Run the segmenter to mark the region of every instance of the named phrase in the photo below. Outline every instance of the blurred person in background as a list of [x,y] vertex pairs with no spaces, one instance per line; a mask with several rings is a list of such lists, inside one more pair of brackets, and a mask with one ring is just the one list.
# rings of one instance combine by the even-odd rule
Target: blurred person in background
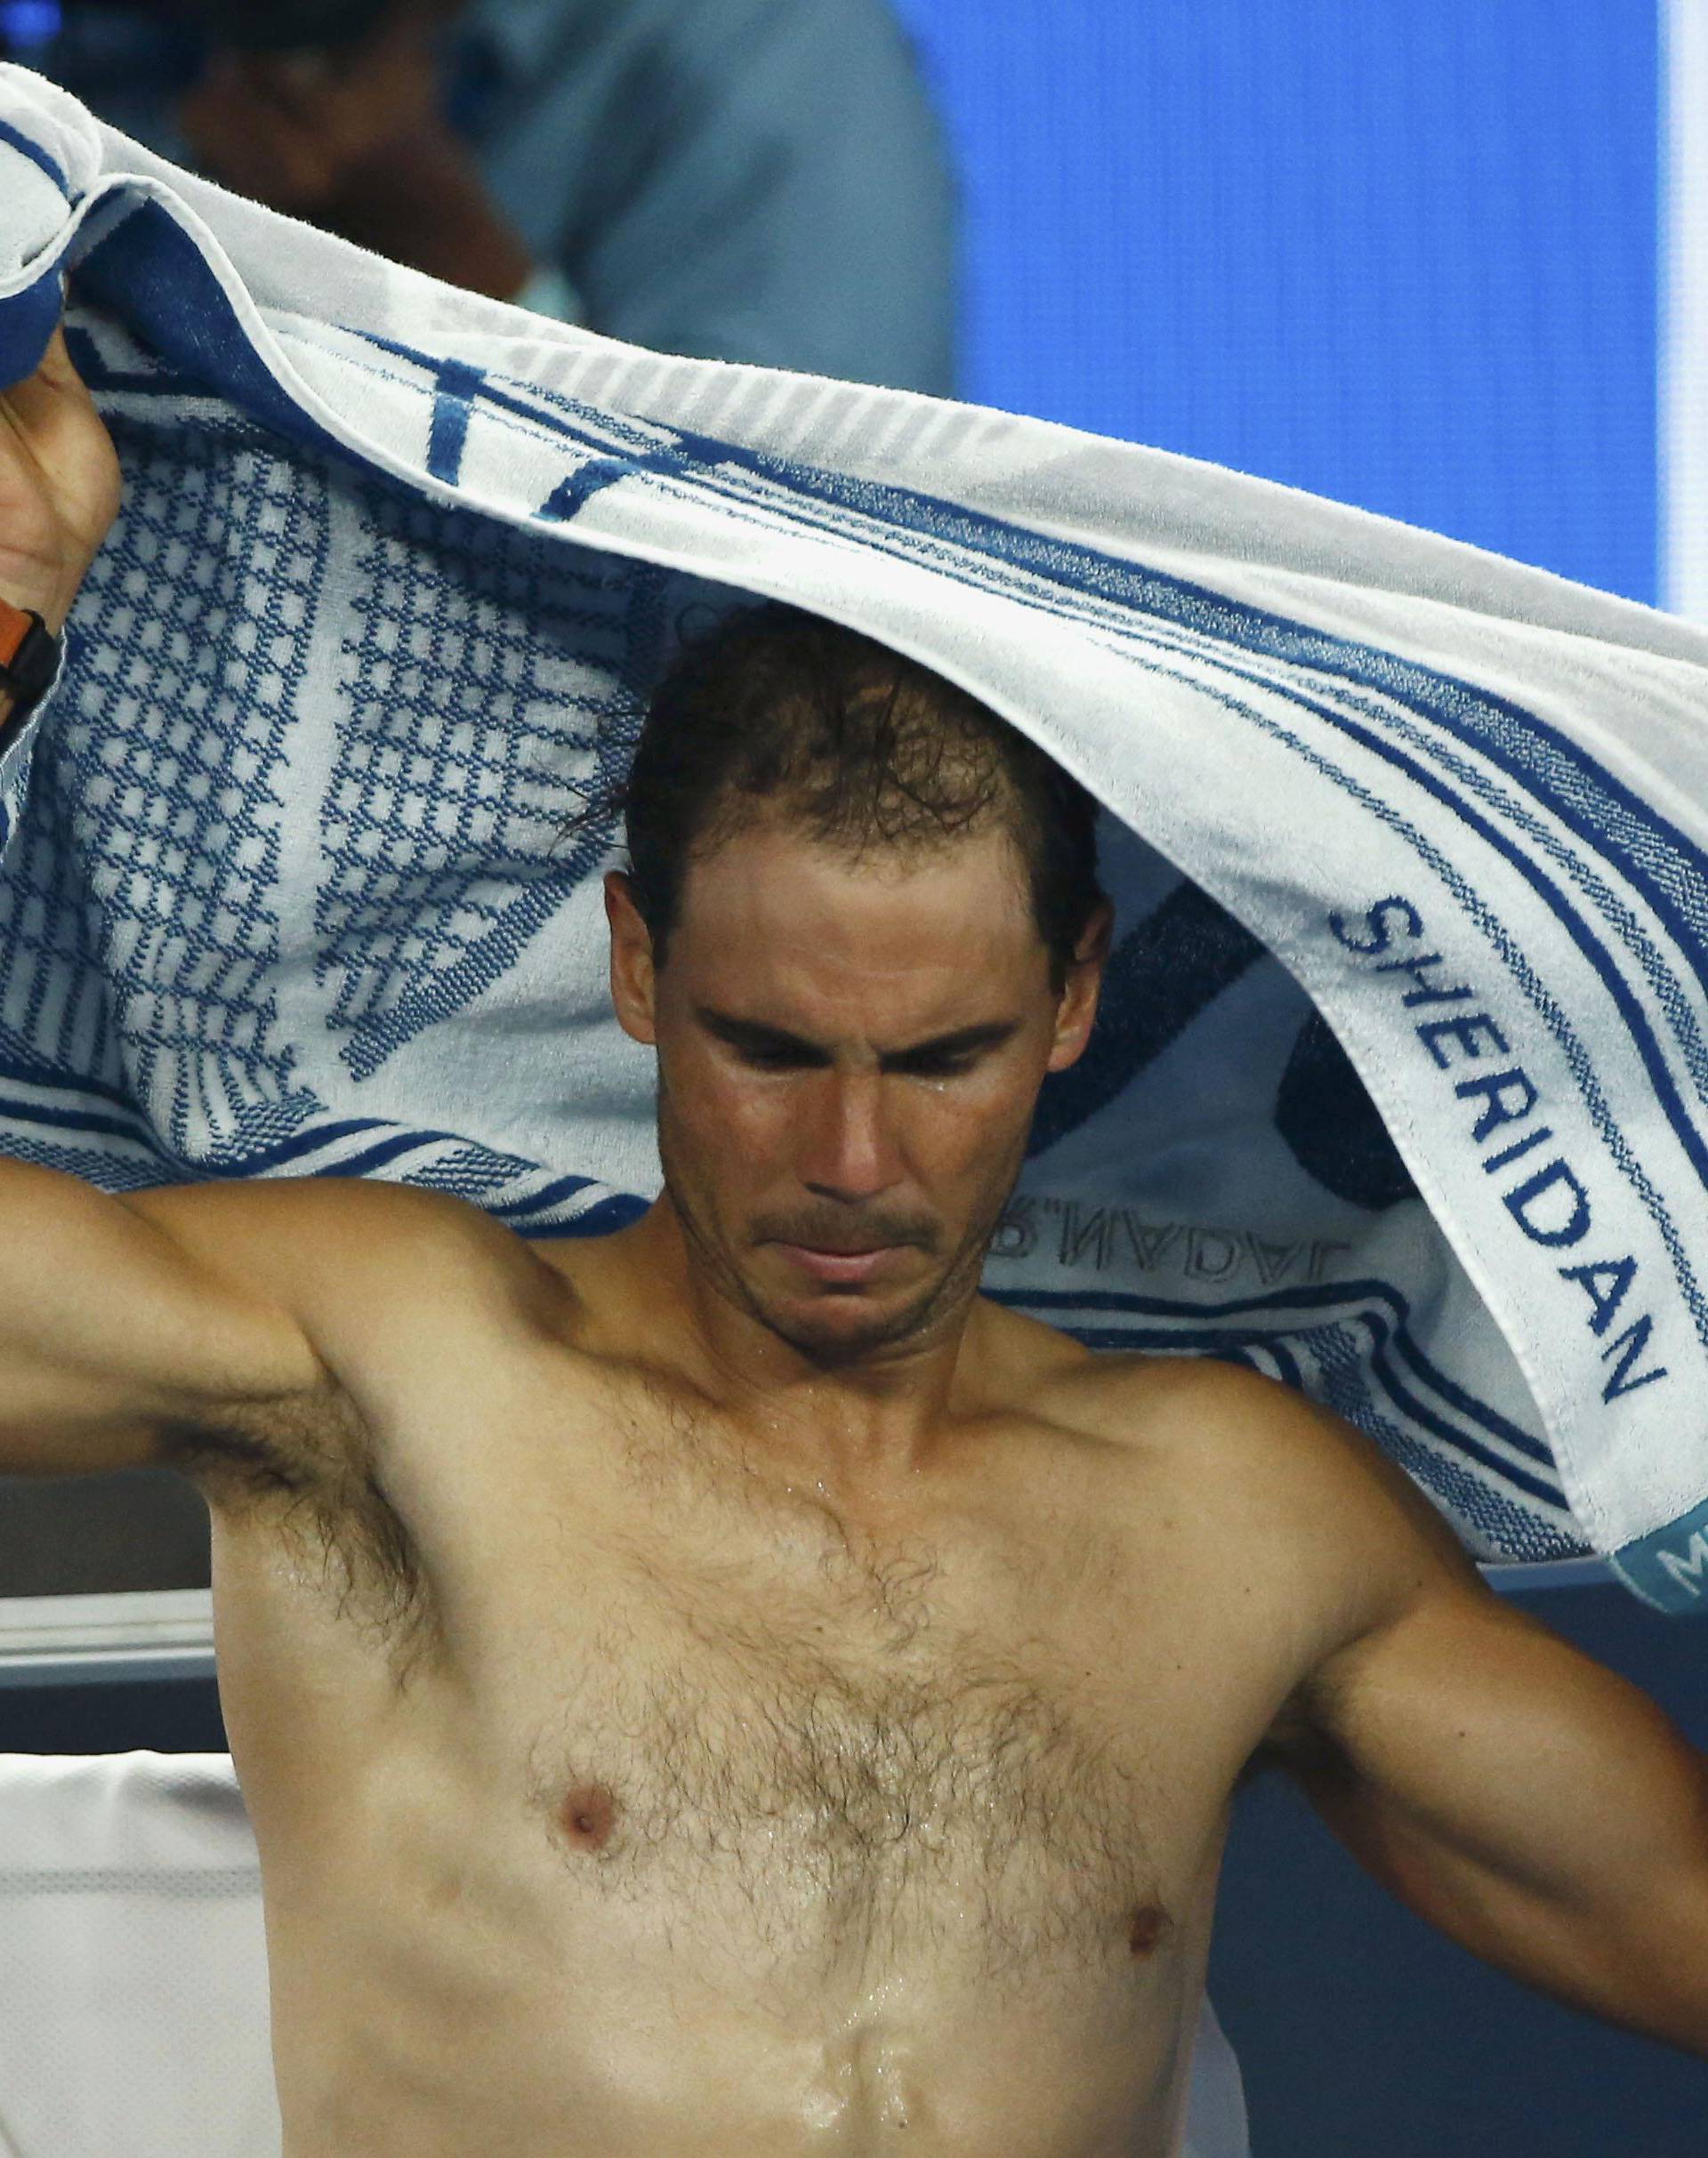
[[0,0],[5,53],[54,77],[111,125],[244,194],[454,284],[664,352],[769,365],[944,395],[953,393],[954,213],[943,143],[907,40],[885,0]]

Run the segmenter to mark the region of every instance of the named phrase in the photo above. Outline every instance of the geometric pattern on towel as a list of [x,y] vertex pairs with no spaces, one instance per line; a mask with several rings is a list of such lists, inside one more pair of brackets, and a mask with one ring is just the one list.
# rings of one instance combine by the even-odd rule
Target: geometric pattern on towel
[[[276,458],[264,434],[211,406],[197,429],[110,413],[111,428],[133,479],[115,534],[90,572],[80,605],[75,691],[60,725],[36,747],[36,814],[20,827],[0,891],[0,1011],[21,1032],[51,989],[61,1011],[52,1051],[59,1062],[149,1103],[169,1145],[188,1156],[198,1131],[219,1132],[240,1153],[297,1128],[316,1100],[293,1082],[294,1051],[277,1034],[270,979],[279,959],[273,784],[325,554],[325,482]],[[181,948],[164,978],[153,962],[168,918]]]
[[[324,833],[331,869],[318,894],[319,968],[338,984],[326,1023],[349,1034],[342,1052],[352,1078],[367,1079],[401,1043],[495,983],[524,945],[609,851],[615,819],[591,818],[558,859],[548,844],[566,820],[618,778],[635,739],[664,639],[663,576],[624,575],[611,558],[568,545],[547,552],[528,535],[395,489],[370,484],[360,490],[366,531],[357,554],[359,630],[343,646],[337,759],[325,806]],[[412,715],[407,745],[398,743],[395,713],[399,704]]]

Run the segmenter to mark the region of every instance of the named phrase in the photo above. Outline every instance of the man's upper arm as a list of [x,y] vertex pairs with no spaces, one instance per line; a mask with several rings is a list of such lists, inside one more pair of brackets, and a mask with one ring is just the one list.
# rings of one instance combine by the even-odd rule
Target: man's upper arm
[[313,1386],[319,1367],[301,1330],[259,1284],[243,1281],[180,1240],[148,1204],[151,1194],[125,1200],[60,1172],[10,1162],[0,1164],[6,1237],[0,1250],[0,1472],[70,1474],[154,1464],[172,1428],[242,1398],[260,1399]]
[[[375,1180],[322,1178],[238,1180],[162,1188],[131,1200],[205,1271],[268,1314],[275,1328],[271,1383],[288,1376],[289,1385],[260,1397],[270,1442],[258,1466],[321,1472],[330,1447],[341,1459],[358,1455],[364,1473],[381,1467],[373,1407],[389,1393],[389,1373],[430,1368],[455,1328],[542,1320],[557,1281],[515,1234],[471,1203],[447,1193]],[[216,1471],[232,1420],[215,1416],[183,1429],[169,1446],[169,1459],[190,1471],[211,1459]],[[298,1460],[280,1458],[288,1431],[299,1434]],[[240,1442],[237,1452],[253,1461],[255,1449]],[[281,1414],[291,1402],[306,1414]]]
[[316,1340],[315,1306],[359,1292],[363,1275],[383,1274],[383,1252],[405,1237],[425,1246],[466,1236],[465,1213],[495,1236],[505,1232],[443,1196],[351,1180],[251,1180],[174,1185],[117,1197],[61,1173],[3,1164],[8,1237],[0,1262],[0,1473],[74,1474],[147,1465],[191,1466],[238,1443],[241,1426],[293,1404],[349,1410],[342,1387]]
[[1581,2008],[1708,2052],[1708,1778],[1703,1759],[1647,1695],[1488,1590],[1436,1517],[1385,1462],[1367,1459],[1342,1502],[1346,1534],[1366,1539],[1367,1619],[1307,1677],[1275,1734],[1277,1752],[1347,1847],[1410,1907],[1486,1960]]

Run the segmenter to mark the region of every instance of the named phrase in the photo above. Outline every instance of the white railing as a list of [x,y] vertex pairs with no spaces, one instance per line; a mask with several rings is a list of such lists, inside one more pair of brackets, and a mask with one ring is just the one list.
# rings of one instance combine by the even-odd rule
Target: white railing
[[214,1668],[212,1590],[192,1590],[0,1599],[0,1687],[140,1679],[197,1679],[213,1677]]

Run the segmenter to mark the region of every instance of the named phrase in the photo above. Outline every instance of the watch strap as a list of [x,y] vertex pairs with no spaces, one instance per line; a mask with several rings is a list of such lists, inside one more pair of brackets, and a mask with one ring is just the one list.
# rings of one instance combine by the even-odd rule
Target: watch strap
[[0,725],[0,730],[14,728],[28,716],[55,680],[60,657],[60,641],[47,630],[42,617],[33,610],[19,608],[0,599],[0,688],[9,695],[12,708]]

